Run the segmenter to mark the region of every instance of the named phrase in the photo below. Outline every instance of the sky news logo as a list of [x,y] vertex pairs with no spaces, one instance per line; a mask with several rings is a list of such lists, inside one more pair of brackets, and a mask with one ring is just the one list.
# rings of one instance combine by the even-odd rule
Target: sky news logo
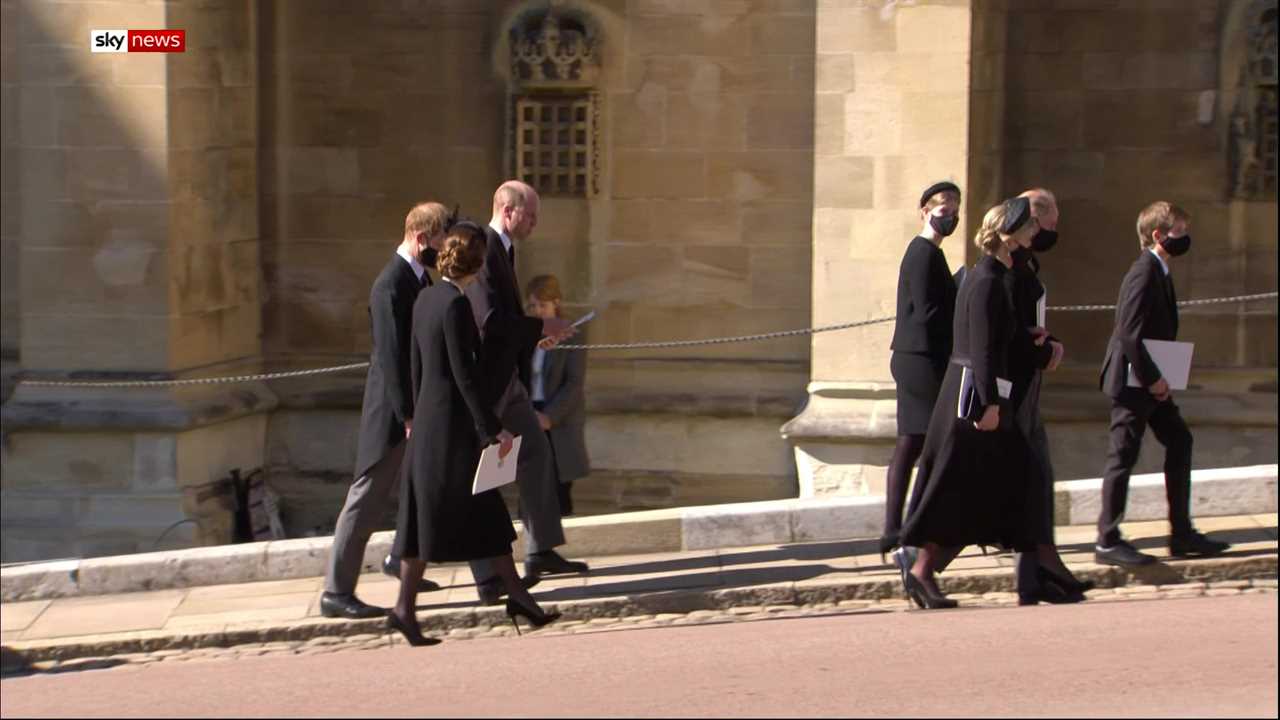
[[186,52],[185,30],[170,29],[148,30],[102,30],[96,29],[91,31],[90,47],[92,52],[118,53],[129,52]]

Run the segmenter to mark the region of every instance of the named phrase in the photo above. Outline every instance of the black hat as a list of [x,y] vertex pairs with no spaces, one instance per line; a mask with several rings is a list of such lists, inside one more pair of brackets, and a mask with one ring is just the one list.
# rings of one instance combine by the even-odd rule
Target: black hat
[[919,207],[924,208],[930,197],[939,193],[948,191],[956,193],[957,195],[961,194],[959,187],[950,181],[942,181],[934,184],[927,188],[921,196],[920,199]]
[[1011,235],[1019,230],[1031,218],[1031,208],[1030,201],[1024,197],[1010,198],[1004,202],[1005,212],[1005,219],[998,232],[1005,235]]

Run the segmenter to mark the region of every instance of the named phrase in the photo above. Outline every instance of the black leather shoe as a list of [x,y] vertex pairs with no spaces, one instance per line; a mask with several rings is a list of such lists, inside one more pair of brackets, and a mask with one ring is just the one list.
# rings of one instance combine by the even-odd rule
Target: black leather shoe
[[1189,533],[1171,536],[1169,540],[1169,550],[1171,556],[1180,557],[1209,557],[1218,555],[1230,548],[1230,544],[1222,541],[1213,540],[1195,530]]
[[[388,554],[384,559],[382,566],[382,572],[387,575],[393,578],[399,579],[400,573],[400,560]],[[423,577],[419,583],[418,592],[431,592],[441,589],[440,585]]]
[[533,576],[557,574],[577,574],[589,572],[589,566],[583,562],[567,560],[553,550],[543,552],[528,556],[524,564],[526,576]]
[[329,618],[366,619],[386,616],[382,608],[367,605],[353,595],[341,595],[325,592],[321,595],[320,610],[322,616]]
[[[495,578],[478,583],[476,587],[479,598],[482,605],[491,606],[500,604],[503,596],[508,594],[500,578]],[[527,575],[520,579],[526,590],[538,584],[540,578],[535,575]]]
[[1141,553],[1129,543],[1122,540],[1108,547],[1095,546],[1095,561],[1099,564],[1118,566],[1142,566],[1156,563],[1156,557]]
[[1029,591],[1018,590],[1018,602],[1020,606],[1034,605],[1043,602],[1051,604],[1070,604],[1082,602],[1087,598],[1083,593],[1070,591],[1065,589],[1052,580],[1041,580],[1036,587]]

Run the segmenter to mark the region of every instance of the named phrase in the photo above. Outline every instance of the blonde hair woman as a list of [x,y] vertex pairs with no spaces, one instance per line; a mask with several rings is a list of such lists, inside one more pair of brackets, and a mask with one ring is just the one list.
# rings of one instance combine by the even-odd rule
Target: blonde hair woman
[[1026,526],[1025,500],[1026,442],[1014,426],[1008,398],[1008,353],[1019,327],[1003,280],[1012,265],[1011,250],[1028,246],[1039,228],[1026,198],[1015,198],[987,211],[974,241],[984,255],[968,275],[957,296],[953,330],[953,351],[928,428],[911,506],[901,532],[901,544],[921,548],[913,566],[902,577],[906,595],[923,609],[953,607],[957,604],[941,593],[933,579],[941,558],[967,545],[996,545],[1021,551],[1034,550]]

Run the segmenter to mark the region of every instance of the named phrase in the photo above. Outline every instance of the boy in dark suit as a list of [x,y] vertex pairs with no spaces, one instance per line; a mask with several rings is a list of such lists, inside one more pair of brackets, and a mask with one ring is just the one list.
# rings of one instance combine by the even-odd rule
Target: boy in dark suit
[[[1120,289],[1113,334],[1109,342],[1100,380],[1100,389],[1112,398],[1110,448],[1105,466],[1095,559],[1098,563],[1123,566],[1143,565],[1155,562],[1155,558],[1140,552],[1121,537],[1120,524],[1123,519],[1131,470],[1137,461],[1147,425],[1167,450],[1164,468],[1171,529],[1169,549],[1172,556],[1211,556],[1228,549],[1228,543],[1212,540],[1195,530],[1190,519],[1192,436],[1173,399],[1169,386],[1144,344],[1144,340],[1176,341],[1179,321],[1176,295],[1168,262],[1190,250],[1190,215],[1180,207],[1161,200],[1146,207],[1138,216],[1137,229],[1142,251],[1125,276]],[[1141,387],[1128,387],[1127,380],[1131,368]]]

